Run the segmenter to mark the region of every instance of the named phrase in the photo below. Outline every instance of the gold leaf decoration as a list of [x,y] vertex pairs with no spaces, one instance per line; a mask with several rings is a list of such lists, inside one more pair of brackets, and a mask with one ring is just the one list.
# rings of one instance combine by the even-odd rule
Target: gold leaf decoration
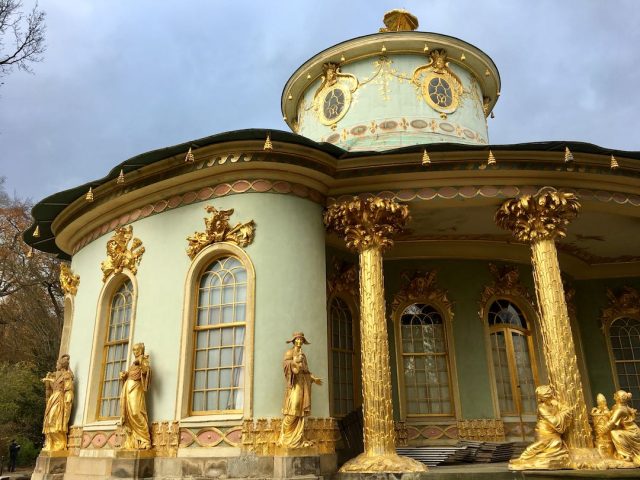
[[392,237],[401,232],[409,219],[409,211],[407,206],[388,199],[377,197],[364,199],[355,196],[352,200],[329,206],[324,213],[324,223],[328,231],[345,237],[347,247],[353,250],[361,251],[371,247],[387,248],[393,245]]
[[566,234],[566,228],[570,221],[576,217],[580,209],[580,204],[573,193],[558,191],[550,187],[544,187],[534,195],[524,195],[518,198],[506,200],[496,212],[495,220],[499,227],[511,231],[518,240],[530,242],[546,239],[564,238]]

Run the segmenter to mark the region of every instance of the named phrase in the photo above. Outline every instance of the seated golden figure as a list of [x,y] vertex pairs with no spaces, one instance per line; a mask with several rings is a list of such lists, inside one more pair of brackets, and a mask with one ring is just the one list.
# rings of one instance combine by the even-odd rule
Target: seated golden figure
[[43,447],[43,451],[64,451],[67,447],[67,442],[68,424],[72,407],[74,395],[73,388],[74,377],[69,367],[69,362],[70,358],[68,354],[64,354],[60,358],[57,363],[55,372],[49,373],[41,380],[45,383],[46,397],[46,405],[42,432],[45,434],[45,443]]
[[614,458],[614,448],[608,424],[611,416],[611,413],[607,405],[606,399],[604,395],[600,393],[597,396],[597,406],[592,409],[591,413],[593,420],[595,434],[596,446],[601,457],[606,458]]
[[614,395],[615,404],[611,410],[611,415],[607,427],[610,431],[611,437],[615,450],[615,458],[629,462],[633,462],[636,466],[640,466],[640,429],[635,421],[637,411],[628,405],[632,394],[619,389]]
[[124,431],[124,441],[121,448],[128,450],[143,450],[151,448],[151,443],[145,395],[150,383],[151,373],[149,355],[145,355],[145,348],[143,343],[138,343],[133,346],[134,362],[129,366],[128,370],[120,373],[120,378],[123,382],[120,398],[121,417],[120,422]]
[[306,356],[302,350],[302,344],[309,344],[302,332],[296,332],[287,343],[293,343],[293,348],[286,351],[284,357],[283,366],[286,385],[284,403],[282,412],[284,416],[278,442],[279,446],[290,448],[302,448],[311,446],[312,442],[305,440],[304,431],[305,417],[310,415],[311,409],[311,388],[312,384],[322,385],[322,380],[312,375],[308,366]]
[[569,468],[570,464],[569,452],[561,436],[570,425],[572,414],[572,408],[558,402],[550,385],[536,387],[536,396],[538,405],[536,431],[536,442],[528,446],[519,458],[509,462],[509,470],[551,470]]

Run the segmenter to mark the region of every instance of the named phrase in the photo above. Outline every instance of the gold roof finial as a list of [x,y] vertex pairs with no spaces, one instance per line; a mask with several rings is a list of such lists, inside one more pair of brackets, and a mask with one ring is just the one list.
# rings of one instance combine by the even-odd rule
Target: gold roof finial
[[386,32],[415,31],[419,25],[417,17],[406,10],[402,9],[395,9],[385,13],[383,20],[385,27],[380,29],[380,33]]
[[190,147],[185,157],[184,163],[193,163],[195,160],[195,158],[192,152],[192,148]]
[[94,195],[92,191],[92,187],[90,187],[88,192],[87,192],[85,196],[85,200],[89,202],[93,202],[94,200]]
[[569,163],[574,161],[574,158],[572,153],[567,146],[566,148],[565,146],[565,150],[564,159],[565,163]]
[[487,165],[490,166],[496,165],[497,162],[495,157],[491,150],[489,150],[489,155],[487,161]]
[[37,238],[40,237],[40,232],[39,225],[36,225],[36,227],[34,231],[33,232],[32,236],[33,238]]
[[423,151],[422,161],[422,165],[424,166],[427,166],[431,164],[431,160],[425,148]]
[[123,169],[121,169],[116,181],[117,184],[124,184],[125,182],[124,172]]
[[269,151],[273,150],[273,146],[271,141],[270,134],[268,134],[265,142],[263,148],[264,151]]
[[619,168],[619,164],[613,154],[611,154],[610,169],[613,170]]

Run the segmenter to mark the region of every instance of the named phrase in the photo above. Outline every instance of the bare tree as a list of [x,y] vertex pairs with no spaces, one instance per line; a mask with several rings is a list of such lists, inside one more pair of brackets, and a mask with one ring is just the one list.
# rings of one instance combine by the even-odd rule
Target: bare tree
[[46,49],[45,42],[45,13],[38,9],[37,3],[29,14],[24,14],[22,10],[22,2],[18,0],[0,0],[0,76],[9,74],[14,67],[24,71],[31,72],[30,63],[42,61],[42,55]]

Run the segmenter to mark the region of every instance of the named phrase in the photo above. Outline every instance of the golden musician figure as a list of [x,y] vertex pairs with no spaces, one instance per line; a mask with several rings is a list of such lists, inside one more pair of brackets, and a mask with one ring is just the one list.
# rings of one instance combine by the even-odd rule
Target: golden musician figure
[[123,383],[120,398],[120,409],[121,413],[120,422],[124,431],[124,439],[121,448],[127,450],[146,450],[151,448],[151,442],[145,395],[150,385],[151,373],[149,355],[145,355],[145,347],[143,343],[136,343],[133,347],[134,360],[127,370],[120,373],[120,379]]
[[287,343],[292,343],[294,347],[286,351],[283,362],[283,367],[286,384],[284,403],[282,412],[284,417],[277,445],[288,448],[302,448],[312,446],[312,442],[305,440],[304,433],[305,418],[311,414],[311,388],[312,384],[322,385],[322,380],[312,375],[309,369],[306,356],[302,350],[302,344],[309,344],[302,332],[295,332]]
[[42,380],[45,384],[46,398],[46,404],[42,431],[45,436],[45,440],[43,451],[63,451],[67,449],[67,439],[68,427],[74,396],[74,376],[69,367],[70,355],[64,354],[58,359],[56,367],[56,371],[48,373]]
[[592,408],[591,414],[593,421],[596,447],[601,457],[606,459],[609,458],[614,458],[614,448],[610,433],[609,422],[611,416],[611,412],[608,407],[606,399],[604,395],[599,393],[596,398],[596,402],[597,406]]
[[570,459],[568,449],[561,436],[570,425],[572,416],[572,408],[562,404],[557,400],[551,386],[544,385],[536,388],[536,397],[538,405],[536,431],[536,441],[525,449],[519,458],[509,462],[509,470],[550,470],[570,468]]

